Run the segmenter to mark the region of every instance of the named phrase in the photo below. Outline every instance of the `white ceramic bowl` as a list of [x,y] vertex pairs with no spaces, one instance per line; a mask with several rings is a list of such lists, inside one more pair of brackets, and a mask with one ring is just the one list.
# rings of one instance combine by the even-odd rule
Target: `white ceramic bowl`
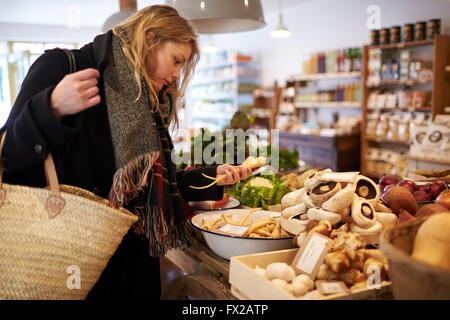
[[[205,230],[201,228],[203,218],[205,222],[213,221],[223,213],[232,214],[232,219],[237,220],[249,212],[249,209],[230,209],[225,211],[213,211],[195,215],[191,220],[192,225],[201,231],[206,242],[210,249],[219,256],[228,260],[229,260],[231,256],[236,256],[257,253],[294,248],[293,237],[277,238],[253,238],[228,235]],[[246,222],[252,222],[266,218],[276,216],[280,216],[280,212],[274,212],[261,210],[253,213],[249,216]]]

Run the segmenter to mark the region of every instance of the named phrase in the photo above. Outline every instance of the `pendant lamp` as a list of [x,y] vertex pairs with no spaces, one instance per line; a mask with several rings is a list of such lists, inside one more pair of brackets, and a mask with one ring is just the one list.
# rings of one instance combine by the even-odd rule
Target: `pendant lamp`
[[275,38],[284,38],[289,37],[291,33],[290,32],[284,24],[281,12],[281,5],[279,0],[279,18],[277,27],[271,32],[271,36]]
[[166,0],[165,3],[175,8],[181,16],[191,20],[198,33],[203,34],[227,33],[249,31],[261,28],[265,26],[263,10],[260,0]]
[[137,11],[137,5],[136,0],[119,0],[119,3],[120,11],[111,15],[111,16],[107,18],[102,27],[102,32],[106,32],[113,28],[124,21],[133,14]]

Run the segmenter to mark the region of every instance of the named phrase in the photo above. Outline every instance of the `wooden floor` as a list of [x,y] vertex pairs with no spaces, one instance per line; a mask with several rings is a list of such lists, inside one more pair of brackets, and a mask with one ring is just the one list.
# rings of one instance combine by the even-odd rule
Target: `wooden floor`
[[177,266],[166,257],[165,256],[160,258],[160,263],[161,285],[161,291],[163,292],[164,290],[170,282],[176,278],[187,274],[184,272]]

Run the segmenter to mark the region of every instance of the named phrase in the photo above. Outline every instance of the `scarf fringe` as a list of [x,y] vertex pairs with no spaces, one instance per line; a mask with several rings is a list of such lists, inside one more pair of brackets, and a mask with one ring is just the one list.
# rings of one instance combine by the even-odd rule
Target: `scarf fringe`
[[142,210],[138,210],[138,214],[140,219],[140,223],[143,227],[141,232],[149,241],[149,251],[150,255],[155,257],[165,255],[169,249],[182,249],[190,245],[190,236],[192,232],[192,228],[187,220],[176,225],[171,218],[168,226],[166,222],[161,216],[161,211],[159,207],[155,206],[146,205]]
[[158,158],[160,154],[159,151],[139,156],[131,160],[123,167],[116,171],[113,178],[113,181],[109,196],[110,206],[116,208],[127,205],[129,201],[135,199],[138,195],[138,194],[147,183],[148,174],[151,169]]

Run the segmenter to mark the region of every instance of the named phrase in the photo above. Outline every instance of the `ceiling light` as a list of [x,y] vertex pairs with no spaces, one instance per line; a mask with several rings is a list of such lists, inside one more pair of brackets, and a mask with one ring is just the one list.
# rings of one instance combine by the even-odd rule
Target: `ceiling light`
[[284,24],[281,12],[281,3],[279,0],[279,18],[277,27],[271,32],[271,36],[275,38],[284,38],[289,37],[291,33]]
[[123,22],[137,11],[137,7],[136,0],[119,0],[119,3],[120,11],[111,15],[111,16],[107,18],[102,27],[102,32],[106,32]]
[[212,36],[210,35],[208,35],[206,43],[201,49],[203,53],[208,54],[213,54],[217,52],[218,52],[218,49],[215,45],[212,39]]
[[191,20],[198,33],[203,34],[225,33],[249,31],[261,28],[267,25],[264,19],[263,9],[260,0],[166,0],[165,3],[177,9],[180,15]]

